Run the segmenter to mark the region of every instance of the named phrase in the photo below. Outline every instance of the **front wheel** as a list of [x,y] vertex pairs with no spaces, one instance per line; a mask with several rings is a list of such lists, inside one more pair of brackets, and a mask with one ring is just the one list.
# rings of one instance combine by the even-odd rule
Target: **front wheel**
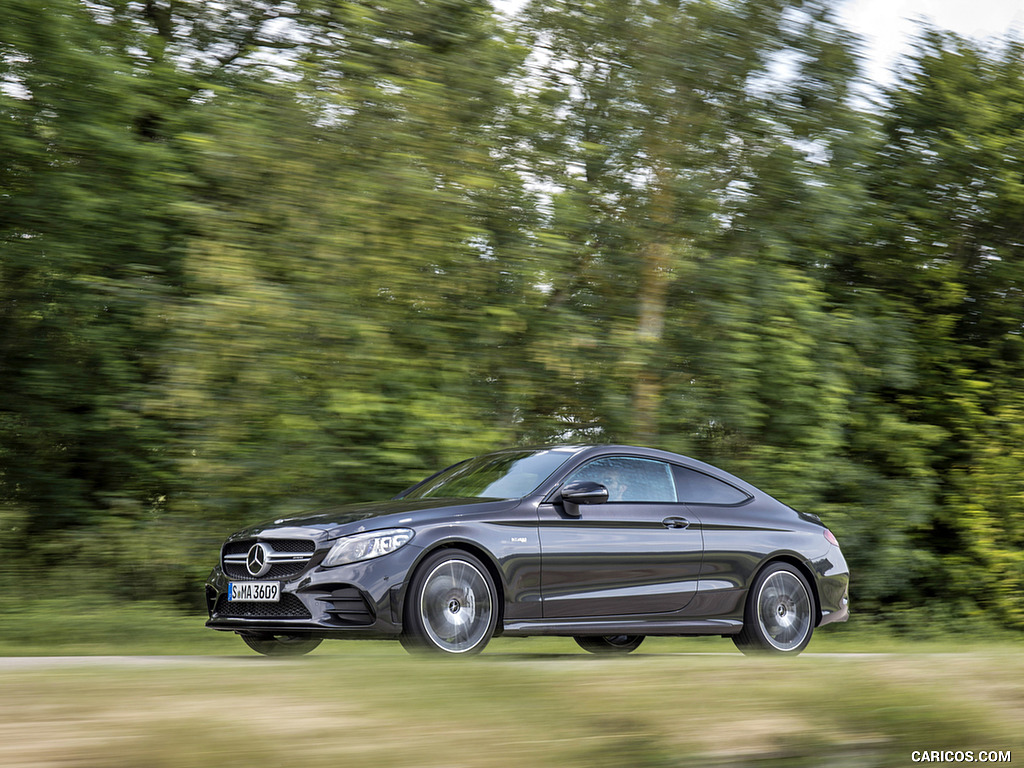
[[573,638],[581,648],[591,653],[598,654],[627,654],[637,649],[646,637],[639,635],[614,635],[612,636],[577,636]]
[[295,656],[304,655],[310,652],[320,645],[323,639],[306,635],[249,634],[241,634],[243,641],[252,649],[265,656]]
[[777,562],[768,565],[758,575],[747,594],[743,630],[732,638],[736,646],[744,653],[770,653],[790,655],[798,655],[810,641],[814,627],[814,601],[807,581],[797,569],[785,563]]
[[414,573],[406,598],[402,643],[407,650],[456,655],[471,655],[481,652],[492,636],[497,623],[498,609],[496,589],[487,569],[477,557],[461,550],[440,550],[426,559]]

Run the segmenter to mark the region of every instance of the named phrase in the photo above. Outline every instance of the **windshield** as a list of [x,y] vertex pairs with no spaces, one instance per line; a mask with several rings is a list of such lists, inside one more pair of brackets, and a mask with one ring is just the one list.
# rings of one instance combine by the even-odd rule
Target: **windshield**
[[573,454],[562,450],[552,449],[539,451],[506,452],[481,456],[458,464],[444,471],[415,488],[402,497],[408,499],[439,498],[496,498],[500,499],[521,498],[535,489]]

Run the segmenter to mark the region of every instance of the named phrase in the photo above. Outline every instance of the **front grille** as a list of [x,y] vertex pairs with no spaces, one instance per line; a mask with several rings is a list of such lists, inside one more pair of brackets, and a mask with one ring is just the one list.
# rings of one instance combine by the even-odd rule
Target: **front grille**
[[[286,580],[302,572],[309,560],[299,563],[279,564],[272,566],[268,572],[258,578],[262,580]],[[256,578],[251,575],[244,564],[225,562],[224,571],[227,576],[234,579],[245,579],[252,580]]]
[[259,541],[271,547],[277,552],[288,553],[307,553],[312,554],[315,549],[315,542],[309,539],[283,539],[267,538],[265,539],[249,539],[230,542],[224,545],[224,554],[246,554],[254,543]]
[[[315,542],[307,539],[250,539],[230,542],[225,545],[222,552],[222,566],[227,577],[235,579],[267,579],[282,580],[296,576],[306,568],[315,550]],[[264,544],[270,551],[270,569],[263,575],[256,577],[249,573],[246,564],[246,557],[253,545],[258,542]]]
[[[315,549],[315,544],[312,540],[306,539],[258,539],[262,542],[269,545],[277,552],[292,553],[312,553]],[[248,540],[250,541],[234,542],[227,545],[226,549],[233,553],[246,552],[256,540]]]
[[265,618],[288,619],[312,619],[311,615],[304,605],[295,595],[286,593],[281,595],[281,602],[273,603],[229,602],[226,595],[222,595],[217,602],[214,614],[216,618]]

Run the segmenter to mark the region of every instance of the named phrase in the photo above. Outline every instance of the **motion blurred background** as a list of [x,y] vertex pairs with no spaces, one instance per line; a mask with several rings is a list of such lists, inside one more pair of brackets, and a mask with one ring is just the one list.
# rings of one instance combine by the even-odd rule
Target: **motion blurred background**
[[290,0],[0,0],[0,606],[9,619],[47,596],[118,606],[141,600],[197,612],[203,580],[225,535],[245,523],[342,501],[387,497],[450,462],[500,446],[555,441],[630,441],[690,454],[739,474],[797,508],[820,514],[837,534],[853,567],[855,622],[901,630],[1024,630],[1024,49],[1018,38],[981,42],[925,26],[890,83],[866,81],[860,43],[828,0],[544,1],[501,14],[484,0]]

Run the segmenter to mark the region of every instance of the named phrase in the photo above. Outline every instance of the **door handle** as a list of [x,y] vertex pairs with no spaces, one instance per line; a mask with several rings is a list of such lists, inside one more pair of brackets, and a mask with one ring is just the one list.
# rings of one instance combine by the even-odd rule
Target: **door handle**
[[671,529],[684,529],[688,527],[689,521],[684,518],[676,516],[671,516],[665,518],[662,522],[665,527]]

